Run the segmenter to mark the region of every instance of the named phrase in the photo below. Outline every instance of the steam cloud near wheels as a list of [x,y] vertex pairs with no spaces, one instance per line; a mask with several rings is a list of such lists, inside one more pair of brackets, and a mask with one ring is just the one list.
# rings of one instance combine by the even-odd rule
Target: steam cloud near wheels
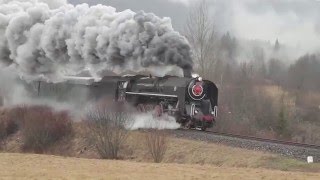
[[84,71],[89,71],[92,76],[95,76],[101,72],[108,70],[118,74],[128,71],[136,72],[145,70],[160,71],[164,71],[169,67],[176,66],[186,70],[192,70],[193,63],[191,57],[191,52],[189,44],[185,37],[181,35],[173,29],[169,18],[160,18],[151,13],[140,12],[136,13],[130,10],[126,10],[118,13],[115,8],[108,6],[98,5],[90,7],[86,4],[74,6],[61,0],[56,1],[42,0],[31,0],[27,1],[17,0],[0,0],[0,66],[5,67],[11,67],[21,75],[31,78],[37,78],[41,76],[52,79],[67,75],[74,75]]

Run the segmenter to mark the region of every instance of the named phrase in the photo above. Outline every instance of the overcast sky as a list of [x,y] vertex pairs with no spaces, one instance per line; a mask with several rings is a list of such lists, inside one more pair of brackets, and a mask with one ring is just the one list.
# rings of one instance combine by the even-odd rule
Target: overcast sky
[[176,29],[180,29],[184,26],[186,19],[187,14],[188,16],[188,7],[177,0],[179,2],[175,2],[172,0],[173,2],[170,2],[170,0],[68,0],[71,4],[87,3],[91,5],[99,4],[103,4],[115,7],[120,11],[127,9],[130,9],[134,11],[138,11],[142,10],[146,12],[152,12],[159,16],[164,17],[170,17],[172,20],[173,25]]
[[[216,31],[223,32],[229,31],[238,37],[250,39],[257,39],[273,41],[278,37],[281,42],[295,46],[301,46],[310,49],[320,49],[320,0],[207,0],[212,17],[216,27]],[[202,0],[68,0],[71,4],[87,3],[91,5],[102,4],[115,7],[120,11],[126,9],[130,9],[134,11],[143,10],[147,12],[152,12],[160,16],[170,17],[175,29],[182,31],[190,8],[194,7],[194,3]]]

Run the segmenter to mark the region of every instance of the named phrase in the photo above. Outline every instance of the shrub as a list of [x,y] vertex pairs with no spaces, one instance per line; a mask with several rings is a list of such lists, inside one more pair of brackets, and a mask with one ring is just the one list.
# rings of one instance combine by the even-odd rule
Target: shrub
[[20,127],[21,127],[23,122],[24,122],[25,118],[25,116],[31,107],[24,105],[21,105],[8,109],[8,114],[9,118],[13,121]]
[[51,108],[43,106],[35,106],[28,108],[24,116],[24,119],[22,123],[23,129],[22,131],[24,143],[24,150],[31,150],[40,153],[44,152],[49,146],[55,143],[55,142],[68,135],[72,133],[72,127],[71,120],[67,112],[54,112]]
[[6,110],[1,110],[0,115],[0,141],[7,137],[8,136],[15,133],[18,129],[18,125],[16,121],[11,117],[11,115],[10,111]]
[[108,108],[104,106],[100,105],[100,106],[88,112],[87,117],[87,123],[89,131],[90,139],[94,144],[101,158],[106,159],[118,159],[119,152],[123,146],[128,136],[128,132],[126,128],[129,122],[130,118],[129,114],[121,111],[118,107],[116,108]]
[[2,119],[0,121],[0,141],[1,141],[5,138],[7,134],[6,133],[6,128],[4,123]]
[[148,151],[152,157],[155,163],[161,163],[167,150],[167,146],[168,142],[166,133],[164,131],[156,130],[152,130],[145,135],[146,140],[146,144]]

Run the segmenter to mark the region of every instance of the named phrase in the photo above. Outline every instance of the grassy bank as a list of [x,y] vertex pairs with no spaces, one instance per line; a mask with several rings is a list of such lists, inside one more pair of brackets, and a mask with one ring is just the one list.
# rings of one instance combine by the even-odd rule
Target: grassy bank
[[215,178],[220,179],[320,179],[320,174],[318,173],[287,172],[276,170],[245,168],[220,167],[208,165],[174,164],[160,164],[142,163],[126,161],[118,161],[102,160],[88,159],[70,158],[42,155],[18,154],[12,154],[2,153],[0,156],[1,161],[0,162],[0,177],[11,179],[137,179],[141,180],[146,179],[211,179]]

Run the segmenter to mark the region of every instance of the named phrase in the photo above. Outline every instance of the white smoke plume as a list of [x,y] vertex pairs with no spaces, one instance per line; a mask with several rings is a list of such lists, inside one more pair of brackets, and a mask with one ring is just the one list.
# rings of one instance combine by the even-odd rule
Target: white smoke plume
[[166,70],[171,66],[179,67],[183,69],[191,70],[193,64],[191,59],[190,48],[186,39],[173,29],[169,18],[160,18],[155,15],[150,13],[140,12],[136,13],[130,10],[126,10],[122,12],[117,12],[115,8],[108,6],[98,5],[90,7],[86,4],[74,6],[68,3],[64,0],[53,1],[49,0],[31,0],[27,1],[17,0],[0,0],[0,65],[14,67],[19,74],[32,78],[37,78],[41,76],[52,79],[67,75],[73,75],[78,74],[83,71],[89,71],[93,77],[100,73],[99,72],[108,70],[118,74],[128,71],[139,72],[150,68],[156,71]]
[[73,91],[73,95],[68,100],[64,101],[59,101],[54,98],[45,97],[41,97],[35,96],[36,92],[31,92],[26,86],[27,84],[22,81],[13,70],[11,66],[8,68],[4,68],[0,69],[0,109],[2,105],[3,107],[9,108],[19,106],[46,106],[50,107],[55,110],[60,111],[68,111],[74,120],[80,120],[83,116],[83,111],[84,105],[89,101],[86,97],[86,92],[82,91]]
[[148,113],[139,113],[134,115],[133,118],[133,123],[127,128],[131,130],[144,129],[160,129],[158,130],[167,129],[176,129],[180,128],[180,124],[177,123],[175,118],[171,116],[165,115],[164,115],[160,117],[154,117],[154,116],[151,111]]

